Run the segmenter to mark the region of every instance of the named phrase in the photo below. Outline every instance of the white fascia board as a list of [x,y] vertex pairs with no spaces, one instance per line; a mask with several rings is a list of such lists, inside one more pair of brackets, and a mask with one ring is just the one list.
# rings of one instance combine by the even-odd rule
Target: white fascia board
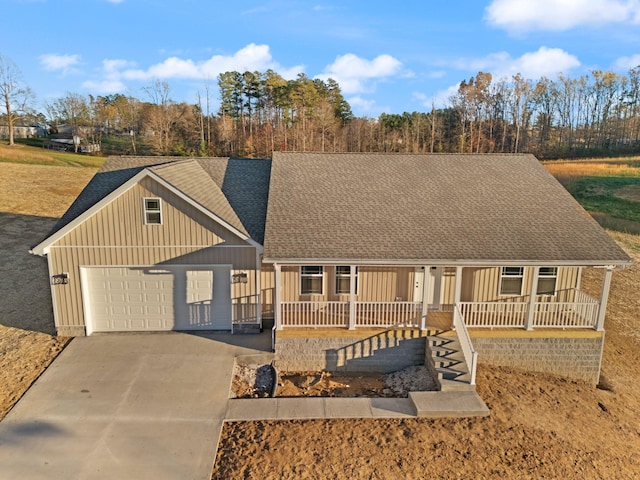
[[603,267],[611,265],[624,267],[632,265],[633,261],[616,261],[606,260],[590,261],[572,260],[568,261],[560,260],[455,260],[413,259],[407,260],[403,259],[397,260],[363,259],[322,259],[318,258],[312,259],[288,259],[264,257],[262,262],[270,264],[291,265],[340,265],[381,266],[421,266],[425,265],[451,267],[457,266],[468,267],[525,266],[576,266]]

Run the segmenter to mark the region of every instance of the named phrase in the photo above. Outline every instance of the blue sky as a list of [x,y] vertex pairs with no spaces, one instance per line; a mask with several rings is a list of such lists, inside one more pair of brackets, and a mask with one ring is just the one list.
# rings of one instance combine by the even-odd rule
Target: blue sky
[[383,112],[429,110],[433,101],[441,105],[459,83],[480,71],[490,71],[496,79],[520,73],[527,78],[555,77],[559,74],[576,77],[596,69],[609,70],[624,74],[640,63],[640,0],[482,0],[417,1],[281,0],[268,1],[156,0],[2,0],[4,21],[0,53],[9,57],[21,68],[25,80],[37,95],[37,108],[68,92],[99,95],[124,92],[145,100],[142,88],[157,79],[169,82],[174,100],[195,103],[198,90],[203,94],[207,81],[217,104],[217,74],[229,70],[275,70],[287,79],[303,72],[311,78],[336,79],[356,115],[376,117]]

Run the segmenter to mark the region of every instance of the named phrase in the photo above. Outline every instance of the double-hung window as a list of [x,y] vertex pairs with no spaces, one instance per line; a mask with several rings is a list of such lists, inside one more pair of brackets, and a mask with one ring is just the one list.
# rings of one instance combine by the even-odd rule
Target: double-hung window
[[538,276],[537,291],[537,295],[555,295],[556,288],[557,274],[557,267],[540,267]]
[[518,296],[522,294],[524,267],[501,267],[500,286],[500,290],[499,294],[503,296]]
[[[350,292],[351,266],[336,266],[335,277],[335,292],[337,295],[344,294],[349,294]],[[359,268],[355,267],[355,290],[357,293],[358,283],[358,269]]]
[[161,202],[160,198],[143,198],[144,214],[144,218],[145,224],[162,224],[161,213]]
[[323,294],[324,278],[324,273],[323,266],[300,266],[300,294],[305,295],[316,294],[321,295]]

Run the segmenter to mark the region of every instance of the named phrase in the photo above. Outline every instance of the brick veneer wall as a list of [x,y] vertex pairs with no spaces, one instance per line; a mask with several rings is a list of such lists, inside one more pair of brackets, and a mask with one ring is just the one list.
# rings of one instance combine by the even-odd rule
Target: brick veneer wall
[[604,342],[604,332],[587,332],[583,334],[560,332],[541,335],[536,332],[528,336],[521,334],[511,337],[505,335],[483,336],[482,332],[475,331],[471,334],[473,346],[478,353],[478,363],[483,364],[517,367],[534,371],[551,373],[586,382],[594,385],[598,383]]
[[275,365],[279,371],[301,371],[374,372],[386,373],[395,371],[414,365],[424,365],[425,358],[426,339],[420,331],[411,329],[404,330],[386,330],[382,332],[363,336],[356,331],[352,335],[331,337],[321,334],[314,336],[313,331],[306,336],[290,337],[286,335],[276,335],[275,349],[276,357]]

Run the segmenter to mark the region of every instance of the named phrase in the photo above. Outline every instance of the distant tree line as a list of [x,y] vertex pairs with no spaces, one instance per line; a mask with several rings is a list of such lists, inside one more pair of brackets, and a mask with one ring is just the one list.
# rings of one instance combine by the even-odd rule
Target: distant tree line
[[[544,78],[529,80],[519,75],[495,81],[490,74],[482,72],[462,82],[444,107],[398,114],[384,113],[377,118],[355,117],[337,82],[309,78],[303,74],[288,81],[275,72],[225,72],[216,79],[217,89],[207,80],[195,104],[173,101],[168,82],[156,81],[142,90],[143,98],[120,94],[97,96],[68,93],[46,105],[46,120],[54,128],[65,124],[92,143],[104,143],[103,152],[130,154],[269,157],[273,151],[384,152],[426,153],[431,152],[471,153],[526,152],[545,158],[615,155],[640,152],[640,66],[623,75],[597,70],[578,78],[560,76],[554,80]],[[43,120],[43,115],[32,112],[18,117],[11,111],[11,125],[23,125]],[[215,112],[210,109],[213,103],[220,106]]]

